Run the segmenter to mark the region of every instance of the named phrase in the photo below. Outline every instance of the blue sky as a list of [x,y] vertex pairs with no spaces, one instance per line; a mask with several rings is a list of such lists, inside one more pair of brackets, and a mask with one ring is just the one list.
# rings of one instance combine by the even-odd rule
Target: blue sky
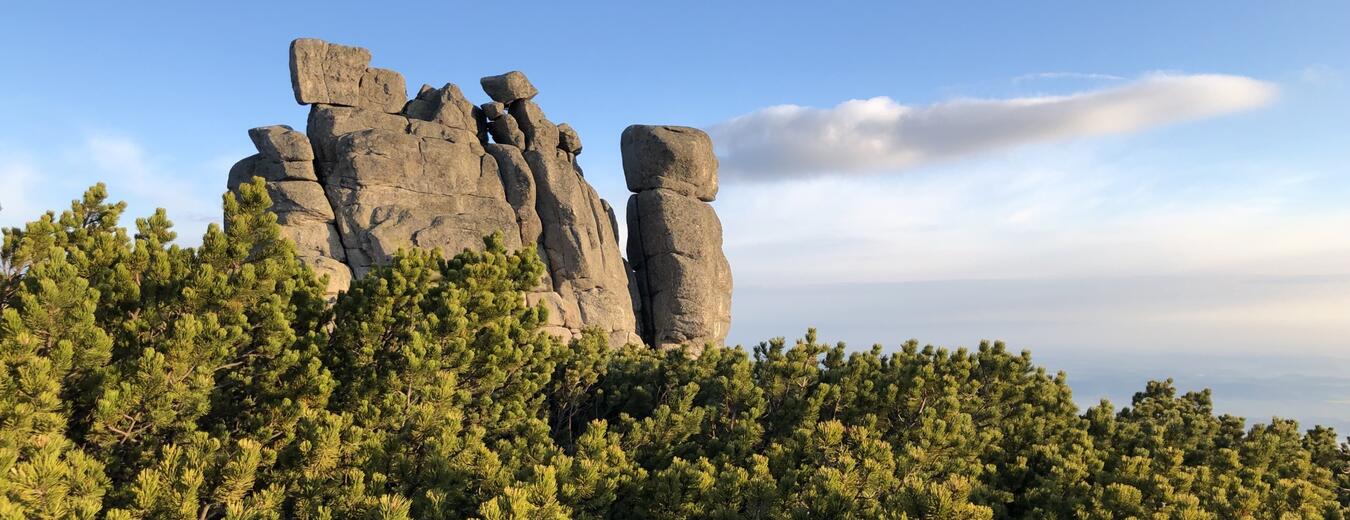
[[[1183,385],[1217,385],[1221,405],[1252,416],[1274,407],[1257,381],[1316,381],[1295,413],[1350,426],[1350,388],[1327,370],[1350,359],[1350,76],[1350,4],[1338,1],[1296,2],[965,3],[611,2],[424,3],[406,7],[337,2],[24,3],[8,6],[0,25],[0,122],[0,225],[13,225],[72,200],[87,185],[102,180],[140,216],[166,206],[188,244],[217,216],[228,165],[252,152],[246,129],[277,122],[303,128],[306,112],[291,97],[286,61],[287,42],[301,35],[368,47],[375,65],[403,72],[410,86],[455,82],[478,102],[477,78],[518,68],[530,75],[552,120],[573,124],[587,145],[581,161],[591,182],[611,202],[625,200],[618,150],[618,134],[632,123],[680,124],[711,129],[723,155],[723,191],[717,203],[737,284],[731,342],[748,343],[813,327],[858,346],[918,339],[953,346],[999,337],[1081,377],[1080,399],[1127,396],[1149,377],[1177,376]],[[1246,388],[1225,401],[1215,366]],[[1127,353],[1136,362],[1112,372],[1101,367]]]

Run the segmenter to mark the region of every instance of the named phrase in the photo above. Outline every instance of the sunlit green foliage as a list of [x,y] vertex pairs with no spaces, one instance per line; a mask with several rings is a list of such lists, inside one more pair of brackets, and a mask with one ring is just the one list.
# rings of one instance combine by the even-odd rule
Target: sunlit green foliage
[[64,213],[49,213],[21,229],[6,230],[0,256],[0,518],[275,518],[690,519],[885,518],[930,519],[1043,518],[1344,518],[1350,511],[1350,445],[1326,427],[1302,431],[1290,420],[1248,427],[1240,418],[1214,415],[1208,391],[1179,394],[1170,382],[1154,382],[1118,412],[1109,402],[1080,412],[1061,374],[1050,374],[997,343],[950,351],[910,342],[889,353],[878,347],[859,352],[820,342],[813,331],[792,345],[780,338],[751,348],[708,348],[698,357],[633,345],[612,347],[598,331],[565,344],[541,331],[546,312],[524,302],[544,269],[533,250],[510,252],[493,236],[482,250],[445,259],[435,252],[406,250],[332,301],[280,234],[261,183],[224,197],[225,226],[209,228],[199,248],[179,248],[164,212],[137,221],[135,235],[117,225],[124,205],[108,203],[100,185]]

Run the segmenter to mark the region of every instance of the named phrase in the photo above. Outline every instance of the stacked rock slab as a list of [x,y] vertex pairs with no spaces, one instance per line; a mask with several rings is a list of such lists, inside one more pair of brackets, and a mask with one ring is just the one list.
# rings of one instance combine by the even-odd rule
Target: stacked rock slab
[[230,188],[257,174],[267,179],[284,230],[299,244],[302,258],[319,268],[327,265],[342,276],[330,276],[330,292],[334,294],[402,248],[435,248],[449,255],[482,247],[482,236],[500,231],[509,249],[535,243],[548,268],[542,283],[526,300],[549,307],[551,333],[570,338],[589,326],[609,332],[612,345],[639,341],[629,274],[620,253],[613,213],[583,177],[576,159],[582,145],[570,126],[552,124],[532,99],[538,92],[519,71],[482,79],[482,85],[494,102],[475,107],[453,83],[437,88],[426,85],[409,101],[403,77],[396,72],[370,67],[370,51],[303,38],[292,42],[290,57],[291,78],[297,102],[311,105],[306,136],[282,126],[256,130],[267,139],[258,144],[259,154],[241,161],[231,172]]
[[259,153],[241,160],[232,167],[227,183],[228,189],[232,190],[256,177],[264,178],[283,235],[295,243],[298,256],[312,267],[320,276],[327,275],[329,279],[328,292],[333,293],[347,288],[352,278],[352,273],[346,262],[346,253],[336,226],[334,214],[316,174],[312,147],[305,135],[287,126],[270,126],[251,129],[248,133]]
[[717,162],[709,135],[699,130],[687,127],[634,125],[624,131],[620,140],[627,188],[636,193],[629,198],[627,213],[629,234],[627,248],[639,294],[638,314],[644,339],[648,344],[665,348],[685,344],[695,349],[724,341],[729,328],[732,282],[730,268],[722,249],[722,231],[720,222],[709,202],[715,199],[718,187]]

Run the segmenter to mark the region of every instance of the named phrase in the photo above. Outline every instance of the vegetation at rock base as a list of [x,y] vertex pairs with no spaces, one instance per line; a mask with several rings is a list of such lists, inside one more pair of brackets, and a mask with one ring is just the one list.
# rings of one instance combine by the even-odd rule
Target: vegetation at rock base
[[526,305],[522,293],[537,282],[543,269],[533,250],[511,252],[491,236],[483,252],[465,252],[448,259],[427,251],[405,251],[329,303],[322,284],[280,236],[264,186],[258,182],[224,197],[225,226],[209,228],[198,248],[181,248],[163,211],[137,221],[134,232],[118,226],[124,204],[109,204],[100,185],[64,211],[5,232],[0,258],[0,518],[581,518],[897,518],[924,519],[1039,518],[1344,518],[1350,511],[1350,445],[1328,428],[1301,431],[1292,420],[1249,426],[1240,418],[1214,415],[1208,391],[1181,393],[1169,382],[1153,382],[1120,409],[1106,402],[1082,412],[1074,405],[1063,374],[1051,374],[998,343],[954,351],[908,343],[898,350],[853,352],[818,340],[813,330],[794,344],[777,339],[751,348],[708,348],[699,357],[636,346],[611,347],[597,331],[565,345],[540,331],[546,312]]

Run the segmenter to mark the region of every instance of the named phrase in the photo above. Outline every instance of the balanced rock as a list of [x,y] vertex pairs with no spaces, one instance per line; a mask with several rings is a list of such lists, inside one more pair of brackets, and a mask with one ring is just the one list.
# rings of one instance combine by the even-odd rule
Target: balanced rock
[[402,75],[392,70],[375,68],[369,68],[362,78],[360,87],[361,101],[361,106],[390,113],[396,113],[402,108],[406,100],[407,94],[405,81]]
[[718,189],[717,162],[710,137],[704,132],[695,128],[674,126],[631,125],[621,135],[621,152],[627,187],[634,192],[658,188],[664,188],[705,201],[714,201]]
[[642,335],[648,344],[665,348],[686,344],[697,352],[706,345],[723,343],[729,329],[732,282],[730,268],[722,249],[722,228],[713,208],[705,200],[711,199],[717,191],[716,163],[708,136],[699,130],[682,127],[634,125],[623,131],[621,146],[626,179],[634,194],[629,199],[627,215],[629,233],[627,250],[639,296],[638,313]]
[[480,81],[482,88],[494,101],[509,105],[518,100],[526,100],[531,99],[539,93],[524,74],[518,71],[512,71],[501,75],[482,77]]
[[319,103],[363,108],[391,113],[395,113],[401,110],[406,100],[406,87],[403,77],[396,72],[384,69],[373,69],[369,67],[371,56],[369,51],[362,48],[331,44],[321,40],[304,38],[295,40],[291,43],[290,64],[291,78],[296,101],[301,104]]

